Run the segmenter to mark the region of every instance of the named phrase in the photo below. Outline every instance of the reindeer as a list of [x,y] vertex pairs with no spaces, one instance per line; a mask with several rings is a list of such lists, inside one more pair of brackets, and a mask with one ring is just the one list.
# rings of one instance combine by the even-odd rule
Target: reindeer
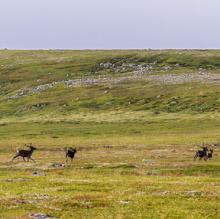
[[200,161],[203,157],[204,160],[207,160],[207,154],[208,148],[207,147],[203,147],[203,150],[198,150],[195,155],[194,158],[195,161],[197,158],[198,156]]
[[213,155],[213,151],[214,153],[213,149],[210,149],[207,155],[207,159],[211,160]]
[[32,144],[28,145],[24,145],[27,147],[29,147],[29,150],[17,150],[17,152],[15,156],[13,157],[12,162],[15,158],[20,157],[22,157],[24,161],[26,161],[25,158],[27,158],[28,163],[29,161],[29,159],[35,162],[35,160],[31,157],[34,151],[35,149],[36,151],[36,148],[32,146]]
[[72,159],[71,160],[71,162],[72,162],[75,155],[76,152],[77,154],[77,150],[75,148],[69,147],[71,148],[67,148],[66,151],[66,162],[68,162],[68,158]]

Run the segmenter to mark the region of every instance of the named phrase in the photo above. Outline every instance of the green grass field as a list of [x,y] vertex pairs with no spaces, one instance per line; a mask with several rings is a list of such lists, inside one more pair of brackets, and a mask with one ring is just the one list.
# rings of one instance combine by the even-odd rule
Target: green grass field
[[[56,218],[157,218],[220,218],[220,165],[219,148],[214,146],[214,158],[209,161],[193,161],[193,156],[203,143],[208,145],[220,142],[220,83],[217,78],[220,73],[220,50],[195,51],[179,50],[155,51],[151,50],[113,51],[18,51],[0,50],[0,218],[30,218],[30,214],[41,213]],[[25,162],[21,159],[10,162],[17,149],[22,148],[28,143],[32,143],[39,149],[32,155],[36,162]],[[72,164],[67,164],[62,168],[54,168],[53,163],[65,163],[65,147],[75,146],[78,151]],[[191,80],[178,81],[187,74],[197,77]],[[164,82],[158,82],[156,78],[165,77]],[[141,72],[140,66],[144,67],[146,72]]]

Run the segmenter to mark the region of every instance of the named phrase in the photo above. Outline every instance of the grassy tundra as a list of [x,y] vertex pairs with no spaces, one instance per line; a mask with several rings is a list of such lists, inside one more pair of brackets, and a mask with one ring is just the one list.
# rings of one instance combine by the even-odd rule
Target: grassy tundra
[[[220,51],[68,51],[5,51],[0,51],[0,218],[29,218],[31,214],[42,213],[58,218],[220,218],[220,162],[218,146],[214,148],[214,158],[210,161],[193,161],[193,156],[202,143],[208,144],[220,142]],[[37,161],[24,163],[22,159],[9,162],[18,149],[31,142],[39,149],[32,156]],[[63,168],[56,168],[52,164],[65,162],[65,147],[75,146],[78,151],[72,164],[68,164]]]

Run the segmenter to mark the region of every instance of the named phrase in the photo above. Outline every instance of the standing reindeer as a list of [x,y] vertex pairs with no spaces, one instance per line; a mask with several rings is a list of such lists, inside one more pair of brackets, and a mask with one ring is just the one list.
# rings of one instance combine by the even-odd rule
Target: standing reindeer
[[207,155],[207,159],[211,160],[213,156],[213,151],[214,153],[213,149],[210,149]]
[[66,162],[68,162],[68,158],[72,159],[71,160],[71,163],[75,155],[76,152],[77,154],[77,150],[75,148],[69,147],[71,148],[66,149]]
[[194,158],[195,161],[199,156],[199,160],[201,160],[203,158],[205,160],[207,160],[207,156],[208,148],[207,147],[203,147],[203,150],[198,150],[195,155]]
[[35,162],[35,160],[31,157],[33,153],[36,149],[36,148],[32,146],[32,144],[28,145],[24,145],[27,147],[29,147],[29,150],[18,150],[16,154],[13,158],[12,161],[16,158],[18,157],[22,157],[24,161],[26,161],[25,158],[27,158],[27,161],[31,160]]

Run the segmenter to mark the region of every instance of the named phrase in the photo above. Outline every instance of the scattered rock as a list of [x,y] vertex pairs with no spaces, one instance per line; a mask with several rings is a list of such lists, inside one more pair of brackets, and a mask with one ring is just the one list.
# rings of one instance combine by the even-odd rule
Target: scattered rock
[[123,205],[128,205],[130,202],[131,201],[122,200],[118,202]]
[[35,193],[32,197],[32,199],[34,199],[40,201],[41,200],[42,201],[51,199],[49,198],[51,197],[47,194],[39,194]]
[[220,79],[220,75],[219,74],[211,73],[206,72],[202,74],[198,72],[199,73],[191,73],[173,74],[153,75],[149,75],[147,79],[151,81],[151,80],[159,83],[160,84],[180,84],[192,82],[203,82],[219,83]]
[[50,165],[50,167],[55,168],[64,168],[65,166],[65,164],[59,163],[54,163]]
[[29,215],[31,218],[40,219],[57,219],[49,215],[41,213],[34,213]]
[[47,175],[43,172],[40,172],[36,171],[31,174],[34,176],[45,176]]
[[[114,77],[101,76],[95,77],[86,77],[78,79],[57,81],[51,83],[39,85],[35,87],[18,90],[16,94],[9,97],[9,99],[16,99],[30,95],[40,93],[49,89],[53,88],[58,85],[63,85],[68,88],[70,87],[74,87],[87,86],[101,84],[119,84],[125,81],[140,80],[153,81],[160,84],[180,84],[192,82],[209,82],[219,84],[220,82],[220,75],[215,73],[201,72],[194,73],[170,74],[151,74],[153,69],[153,64],[138,64],[140,65],[132,64],[124,64],[118,67],[117,67],[111,63],[103,63],[103,66],[111,67],[112,71],[119,72],[130,72],[130,74],[126,76]],[[162,71],[167,71],[173,68],[169,66],[165,66]],[[159,94],[156,98],[160,98]],[[106,94],[109,91],[105,91]]]
[[200,196],[203,194],[199,191],[194,190],[186,192],[186,195],[191,196]]
[[150,171],[148,171],[144,174],[151,176],[152,175],[160,175],[162,173],[158,170],[154,170]]
[[151,164],[156,163],[152,160],[146,159],[143,159],[142,162],[149,164]]
[[169,191],[163,191],[161,192],[156,192],[152,193],[153,195],[158,196],[166,196],[171,194],[171,192]]
[[15,199],[11,201],[16,204],[33,204],[37,203],[37,200],[29,200],[19,199]]
[[170,105],[174,105],[178,104],[178,102],[174,100],[170,102]]
[[160,69],[167,71],[172,69],[173,68],[169,66],[165,66]]
[[[139,71],[139,73],[145,73],[153,69],[153,65],[155,65],[155,63],[147,64],[149,63],[141,63],[143,64],[138,63],[124,62],[125,63],[120,62],[113,64],[109,62],[105,63],[100,63],[99,66],[100,67],[104,69],[109,69],[114,72],[116,73],[123,72]],[[119,61],[121,60],[116,60]]]

